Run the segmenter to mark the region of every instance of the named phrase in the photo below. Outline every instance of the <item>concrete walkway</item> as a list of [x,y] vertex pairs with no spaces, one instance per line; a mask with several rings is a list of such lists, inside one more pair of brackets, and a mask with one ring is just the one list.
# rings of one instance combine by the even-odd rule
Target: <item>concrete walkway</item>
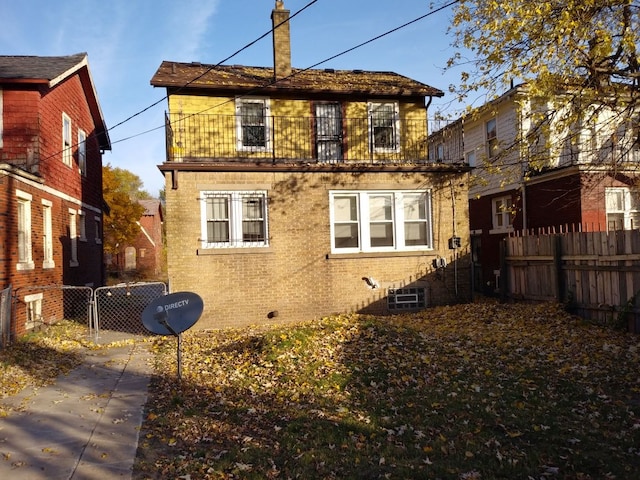
[[83,364],[47,387],[27,389],[14,396],[0,400],[3,404],[17,408],[22,411],[11,411],[8,416],[0,419],[0,479],[15,480],[100,480],[131,477],[152,369],[148,361],[150,355],[148,344],[138,343],[130,345],[106,348],[87,352]]

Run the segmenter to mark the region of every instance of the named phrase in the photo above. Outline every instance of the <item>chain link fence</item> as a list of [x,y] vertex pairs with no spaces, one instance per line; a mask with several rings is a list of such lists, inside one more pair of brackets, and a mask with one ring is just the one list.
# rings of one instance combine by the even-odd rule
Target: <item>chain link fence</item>
[[87,327],[87,334],[97,341],[106,341],[121,340],[136,335],[146,335],[150,333],[144,328],[141,320],[142,312],[150,302],[159,297],[167,294],[167,285],[161,282],[142,282],[121,284],[93,289],[89,287],[52,285],[22,287],[13,291],[13,296],[10,288],[0,292],[0,337],[3,347],[12,341],[12,337],[28,331],[45,327],[63,320],[76,322]]
[[11,286],[10,286],[0,291],[0,348],[4,348],[9,343],[11,328]]
[[144,283],[122,284],[113,286],[96,288],[94,292],[94,317],[96,321],[96,327],[100,332],[101,337],[107,331],[130,333],[135,335],[150,334],[143,325],[141,320],[142,312],[149,303],[159,297],[167,294],[167,286],[161,282],[146,282]]

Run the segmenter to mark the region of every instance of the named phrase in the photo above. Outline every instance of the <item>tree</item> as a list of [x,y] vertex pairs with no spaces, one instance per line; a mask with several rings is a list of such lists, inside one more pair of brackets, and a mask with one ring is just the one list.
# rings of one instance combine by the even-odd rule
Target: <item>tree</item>
[[[473,92],[486,92],[489,99],[510,88],[515,81],[524,83],[531,103],[531,131],[521,138],[521,142],[534,142],[541,151],[561,148],[560,141],[565,145],[575,145],[584,139],[585,132],[591,130],[594,145],[609,147],[616,142],[618,154],[608,156],[606,161],[618,164],[626,161],[625,149],[638,148],[639,137],[638,120],[640,109],[640,63],[638,53],[640,42],[640,2],[636,0],[552,0],[548,1],[512,0],[507,2],[492,0],[460,0],[455,8],[452,29],[455,36],[454,47],[465,47],[474,57],[466,63],[460,52],[450,59],[449,67],[460,66],[464,68],[459,86],[450,88],[463,101]],[[593,149],[592,158],[603,158],[602,152]],[[625,137],[625,148],[620,148],[621,131]],[[544,158],[536,166],[544,169]],[[540,138],[546,143],[541,149]],[[522,144],[510,147],[520,149]]]
[[140,231],[139,220],[144,212],[144,207],[138,203],[139,199],[149,198],[148,193],[140,189],[142,182],[134,173],[118,168],[113,168],[108,164],[103,167],[103,198],[109,209],[103,220],[104,248],[105,252],[112,255],[117,255],[122,247],[133,242]]

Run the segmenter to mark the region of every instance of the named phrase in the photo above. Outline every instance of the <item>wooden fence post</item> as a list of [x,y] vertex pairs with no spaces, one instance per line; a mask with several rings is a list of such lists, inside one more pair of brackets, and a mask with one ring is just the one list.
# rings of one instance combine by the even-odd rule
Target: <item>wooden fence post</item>
[[503,303],[507,301],[508,294],[510,290],[508,286],[508,266],[506,258],[508,254],[508,237],[505,237],[500,243],[500,298]]
[[556,298],[558,303],[562,303],[565,298],[565,283],[564,274],[562,266],[562,235],[554,235],[553,250],[554,263],[556,279],[557,284],[556,287]]

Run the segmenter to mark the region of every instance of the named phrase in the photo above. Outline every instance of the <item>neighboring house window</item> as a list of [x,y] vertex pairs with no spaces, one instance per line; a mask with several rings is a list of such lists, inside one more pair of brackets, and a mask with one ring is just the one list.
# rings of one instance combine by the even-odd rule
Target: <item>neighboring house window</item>
[[18,259],[17,270],[29,270],[34,268],[34,264],[32,254],[32,234],[31,213],[32,195],[18,190],[16,191],[17,201],[18,244]]
[[69,230],[70,252],[70,266],[74,267],[79,265],[78,258],[78,246],[77,223],[77,213],[74,209],[69,209]]
[[63,161],[66,165],[71,166],[72,164],[72,135],[71,120],[69,116],[64,113],[62,115],[62,157]]
[[377,251],[422,250],[432,248],[431,202],[430,191],[417,192],[413,191],[335,191],[330,193],[332,251],[338,253]]
[[605,188],[606,212],[607,226],[607,230],[636,229],[640,228],[640,191],[627,188]]
[[492,201],[492,213],[493,223],[492,221],[493,232],[503,232],[512,229],[512,204],[510,196],[504,196],[502,197],[494,198]]
[[259,247],[268,246],[267,199],[266,191],[223,191],[217,192],[209,191],[201,193],[202,235],[202,248],[231,247]]
[[42,267],[46,269],[55,267],[53,256],[53,247],[52,224],[52,202],[42,199],[42,206],[43,230],[43,263]]
[[82,241],[87,241],[86,232],[86,216],[84,212],[79,210],[78,214],[79,226],[79,240]]
[[0,89],[0,148],[3,148],[3,91],[4,90]]
[[77,148],[78,156],[78,168],[81,175],[86,176],[86,138],[87,140],[86,133],[82,130],[78,130],[78,150]]
[[437,147],[437,156],[436,160],[441,163],[444,159],[444,144],[438,144]]
[[374,152],[395,152],[399,151],[400,142],[399,141],[399,110],[397,102],[379,103],[372,102],[368,104],[370,137],[372,146]]
[[27,330],[32,329],[37,325],[42,324],[42,306],[43,294],[41,293],[34,294],[26,295],[25,294],[24,301],[26,308],[26,312],[25,327]]
[[270,132],[268,127],[270,114],[269,109],[269,100],[258,98],[240,98],[236,100],[236,123],[238,150],[245,151],[268,151],[269,147],[269,138]]
[[97,217],[94,217],[95,233],[95,243],[97,244],[101,244],[102,242],[101,225],[101,221],[100,217],[95,216]]
[[466,153],[466,163],[471,167],[475,167],[476,165],[476,153],[475,151],[471,151]]
[[485,123],[486,138],[487,152],[488,157],[494,157],[498,152],[498,147],[497,128],[496,119],[494,118]]

